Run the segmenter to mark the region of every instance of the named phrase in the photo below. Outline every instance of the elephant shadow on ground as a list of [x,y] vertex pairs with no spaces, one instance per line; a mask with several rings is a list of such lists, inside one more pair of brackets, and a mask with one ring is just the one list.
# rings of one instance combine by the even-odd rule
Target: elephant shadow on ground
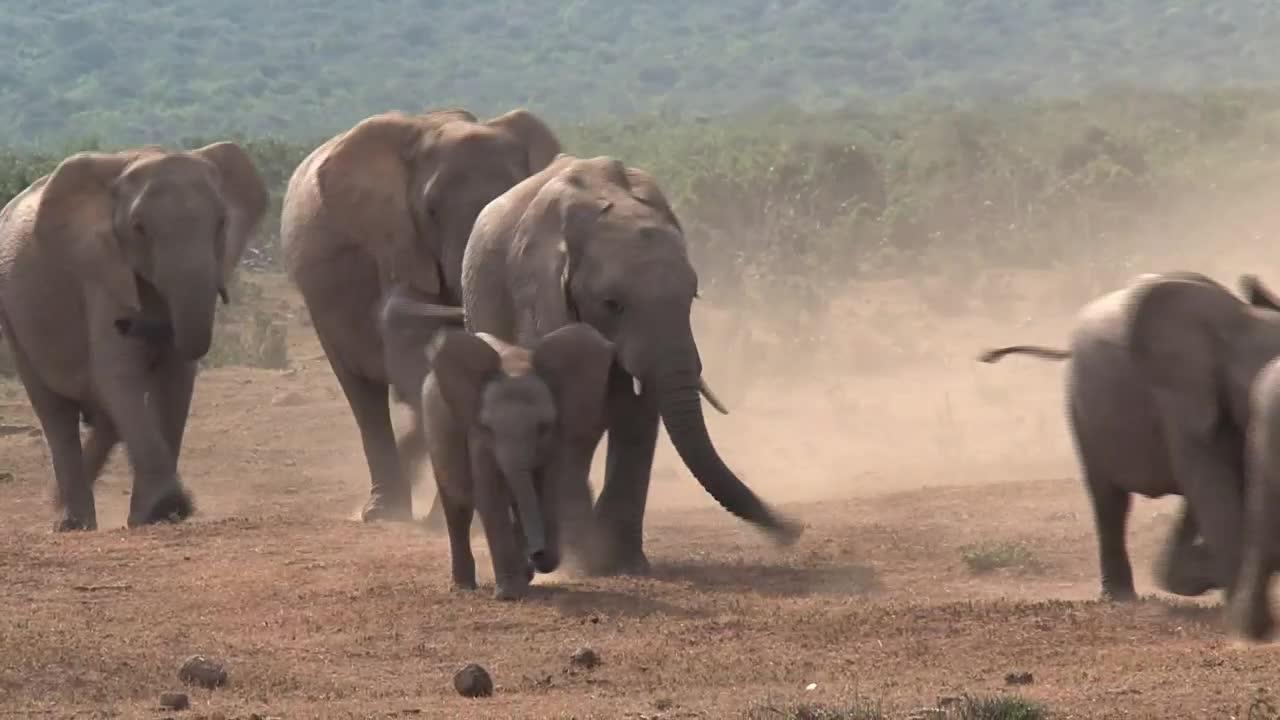
[[865,595],[879,590],[882,586],[873,568],[863,565],[845,564],[804,567],[747,562],[715,561],[667,561],[653,564],[652,577],[660,581],[687,583],[698,589],[720,592],[741,593],[756,593],[771,597],[798,597],[812,595]]
[[544,601],[556,608],[562,616],[597,622],[603,617],[644,618],[655,614],[684,619],[703,617],[706,613],[647,596],[643,591],[625,592],[588,587],[556,585],[534,586],[530,588],[529,599]]

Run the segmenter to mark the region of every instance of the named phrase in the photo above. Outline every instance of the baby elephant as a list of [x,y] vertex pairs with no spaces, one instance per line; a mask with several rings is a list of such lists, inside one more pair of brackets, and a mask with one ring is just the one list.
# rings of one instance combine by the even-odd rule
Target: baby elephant
[[[508,344],[488,334],[443,329],[434,338],[427,352],[432,369],[422,385],[424,430],[450,540],[453,584],[460,589],[476,589],[475,570],[469,537],[473,509],[479,513],[493,560],[497,600],[512,600],[524,597],[535,572],[550,573],[560,565],[561,535],[571,535],[573,547],[591,527],[591,494],[588,478],[591,456],[604,430],[605,390],[614,352],[613,345],[589,325],[578,323],[559,328],[528,348]],[[413,303],[419,315],[461,310]]]

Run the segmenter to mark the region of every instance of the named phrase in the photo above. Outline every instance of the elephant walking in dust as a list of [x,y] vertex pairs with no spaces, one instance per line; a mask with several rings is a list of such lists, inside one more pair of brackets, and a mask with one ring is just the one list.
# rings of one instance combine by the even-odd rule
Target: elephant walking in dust
[[[93,484],[116,444],[124,441],[134,476],[127,526],[186,518],[192,511],[192,499],[180,481],[177,468],[199,360],[211,347],[216,299],[228,300],[226,286],[266,209],[268,196],[264,181],[246,153],[235,143],[220,142],[188,152],[168,152],[153,146],[113,153],[83,152],[64,159],[51,173],[37,180],[0,210],[0,328],[11,346],[18,372],[49,445],[57,489],[58,530],[97,529]],[[82,417],[91,429],[84,448],[79,434]]]
[[462,260],[463,300],[468,330],[488,333],[508,343],[531,346],[557,329],[578,321],[592,326],[616,346],[607,397],[607,459],[604,486],[596,506],[596,521],[602,533],[587,564],[597,572],[646,573],[649,566],[642,547],[642,528],[660,418],[679,456],[707,491],[729,511],[769,531],[779,542],[790,543],[803,529],[771,511],[720,459],[705,427],[700,394],[720,408],[701,378],[702,366],[690,323],[691,305],[697,293],[697,276],[690,262],[682,228],[659,187],[648,174],[608,157],[583,159],[561,154],[547,167],[489,204],[477,219]]
[[[432,371],[424,382],[421,401],[427,442],[450,539],[454,587],[475,589],[475,566],[469,545],[473,509],[481,518],[494,567],[496,599],[509,600],[524,597],[534,572],[551,573],[560,565],[562,538],[572,545],[589,532],[592,520],[588,473],[592,454],[604,430],[604,402],[614,346],[589,325],[575,322],[550,333],[528,348],[511,345],[488,334],[446,330],[436,335],[430,347]],[[395,299],[387,312],[432,319],[453,314],[460,319],[462,310]]]
[[[980,359],[991,363],[1008,354],[1022,353],[1071,362],[1067,384],[1068,415],[1085,485],[1093,503],[1104,597],[1124,602],[1136,598],[1125,534],[1132,493],[1154,498],[1172,494],[1183,495],[1186,503],[1158,564],[1157,580],[1164,591],[1193,597],[1213,588],[1231,589],[1239,564],[1243,505],[1243,459],[1249,388],[1258,370],[1280,352],[1280,315],[1274,299],[1254,276],[1241,277],[1247,303],[1210,278],[1194,272],[1139,275],[1130,284],[1088,303],[1079,313],[1068,351],[1034,346],[1013,346],[985,352]],[[1205,545],[1194,545],[1197,533],[1203,533]]]
[[[462,254],[477,213],[487,204],[520,181],[545,167],[561,148],[554,134],[538,117],[519,109],[482,123],[468,111],[455,109],[416,115],[389,113],[371,116],[316,148],[294,171],[285,194],[281,224],[281,240],[286,271],[304,299],[325,354],[356,420],[370,474],[371,491],[362,513],[364,521],[412,519],[411,484],[425,456],[418,395],[429,367],[422,349],[434,328],[404,329],[379,312],[387,294],[398,293],[417,300],[452,305],[460,304]],[[392,427],[387,389],[413,408],[414,427],[397,441]]]

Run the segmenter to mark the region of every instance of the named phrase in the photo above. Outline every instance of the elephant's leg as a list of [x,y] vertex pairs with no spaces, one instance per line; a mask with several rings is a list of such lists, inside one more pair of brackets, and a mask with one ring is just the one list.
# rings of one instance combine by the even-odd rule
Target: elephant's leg
[[[428,458],[428,447],[420,413],[415,411],[412,420],[412,426],[397,440],[397,452],[402,470],[410,488],[414,486]],[[444,529],[446,525],[445,512],[438,492],[433,501],[429,512],[422,522],[426,528],[433,531]]]
[[387,384],[360,377],[345,368],[330,355],[330,363],[349,404],[358,426],[371,478],[371,494],[361,514],[365,522],[383,520],[406,521],[412,520],[412,497],[407,479],[403,472],[390,415]]
[[1215,570],[1216,586],[1225,588],[1229,597],[1233,590],[1241,556],[1243,536],[1241,527],[1244,514],[1241,480],[1238,464],[1231,456],[1231,444],[1220,437],[1205,441],[1183,437],[1171,443],[1173,464],[1178,470],[1180,485],[1202,534]]
[[79,429],[80,410],[77,403],[57,395],[37,382],[28,386],[28,394],[43,431],[51,456],[56,486],[56,504],[60,514],[53,527],[56,532],[97,529],[95,501],[92,488],[84,472]]
[[1198,596],[1217,586],[1210,557],[1205,546],[1194,544],[1199,532],[1197,523],[1185,500],[1177,523],[1171,531],[1157,566],[1157,579],[1161,589],[1173,594],[1191,597]]
[[1136,599],[1130,560],[1126,546],[1126,531],[1131,502],[1131,494],[1091,475],[1086,471],[1086,483],[1094,510],[1102,584],[1102,597],[1115,602],[1128,602]]
[[477,586],[475,576],[475,564],[470,542],[470,532],[474,512],[470,504],[458,502],[443,502],[437,494],[437,501],[441,504],[450,542],[452,582],[456,589],[465,590],[475,590]]
[[659,425],[659,414],[655,406],[634,395],[632,379],[616,369],[610,376],[608,406],[608,428],[605,480],[595,507],[596,523],[600,533],[600,554],[594,572],[598,574],[630,574],[643,575],[649,573],[649,563],[643,549],[643,523]]
[[100,413],[95,419],[84,442],[83,452],[84,470],[86,481],[91,486],[96,482],[120,439],[117,430],[105,413]]
[[[185,489],[176,470],[179,461],[191,404],[197,368],[196,364],[184,361],[173,352],[167,352],[152,370],[151,392],[147,398],[147,405],[154,417],[172,457],[175,471],[167,483],[150,489],[151,498],[142,497],[136,486],[133,496],[138,504],[131,502],[131,509],[149,513],[158,519],[171,516],[188,517],[192,511],[192,501],[189,491]],[[144,506],[152,509],[144,511]]]

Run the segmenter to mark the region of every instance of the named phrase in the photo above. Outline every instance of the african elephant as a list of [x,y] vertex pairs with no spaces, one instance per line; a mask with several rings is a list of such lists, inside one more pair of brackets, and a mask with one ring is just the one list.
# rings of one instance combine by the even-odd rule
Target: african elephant
[[601,532],[595,559],[588,561],[595,572],[648,572],[648,562],[642,548],[642,527],[660,417],[681,459],[710,494],[729,511],[768,530],[779,542],[790,543],[803,531],[797,523],[778,517],[726,466],[714,448],[705,426],[699,394],[718,405],[701,379],[701,363],[690,323],[691,304],[697,293],[697,276],[690,262],[681,225],[652,176],[609,157],[582,159],[561,153],[550,165],[486,206],[477,219],[462,260],[463,301],[468,329],[525,346],[572,322],[586,322],[616,345],[607,398],[608,449],[605,482],[594,513]]
[[[412,519],[411,484],[427,450],[421,440],[418,394],[429,367],[421,349],[433,328],[401,329],[378,315],[380,303],[394,290],[421,301],[459,305],[462,255],[473,221],[484,205],[520,181],[545,167],[561,148],[557,138],[539,118],[520,109],[482,123],[466,110],[454,109],[411,115],[394,112],[371,116],[319,146],[298,165],[289,181],[282,210],[281,239],[287,273],[302,295],[327,358],[357,422],[371,479],[371,492],[362,514],[363,520]],[[414,409],[414,428],[397,441],[392,428],[387,387]]]
[[[1126,286],[1090,302],[1079,313],[1068,351],[1032,346],[1014,346],[985,352],[980,359],[991,363],[1010,353],[1028,353],[1052,359],[1072,359],[1067,385],[1068,413],[1078,458],[1094,508],[1104,597],[1125,601],[1136,598],[1124,535],[1132,493],[1154,498],[1170,494],[1184,495],[1186,502],[1159,563],[1157,578],[1161,588],[1179,595],[1198,595],[1212,588],[1230,589],[1239,562],[1244,430],[1247,421],[1249,385],[1259,368],[1280,352],[1280,314],[1266,290],[1250,275],[1240,279],[1248,304],[1211,279],[1196,273],[1142,274]],[[1198,532],[1203,532],[1205,545],[1193,544]]]
[[[428,347],[432,369],[422,388],[424,429],[451,544],[453,583],[461,589],[475,589],[475,569],[470,547],[470,527],[473,509],[479,512],[492,556],[498,600],[523,598],[534,572],[550,573],[561,564],[560,537],[582,533],[591,523],[591,497],[588,477],[591,455],[604,429],[605,394],[614,346],[588,324],[572,323],[545,335],[528,348],[512,345],[485,333],[473,334],[448,328],[438,333]],[[396,299],[387,312],[420,317],[460,317],[461,310]]]
[[[114,153],[84,152],[72,155],[13,199],[0,213],[0,325],[13,350],[18,372],[48,442],[57,489],[58,530],[97,529],[93,484],[115,445],[123,439],[135,475],[127,526],[187,518],[192,511],[192,499],[178,477],[177,466],[199,361],[210,349],[217,298],[227,301],[226,286],[269,201],[265,184],[248,155],[235,143],[220,142],[187,152],[170,152],[151,146]],[[78,430],[81,418],[91,429],[83,448]]]

